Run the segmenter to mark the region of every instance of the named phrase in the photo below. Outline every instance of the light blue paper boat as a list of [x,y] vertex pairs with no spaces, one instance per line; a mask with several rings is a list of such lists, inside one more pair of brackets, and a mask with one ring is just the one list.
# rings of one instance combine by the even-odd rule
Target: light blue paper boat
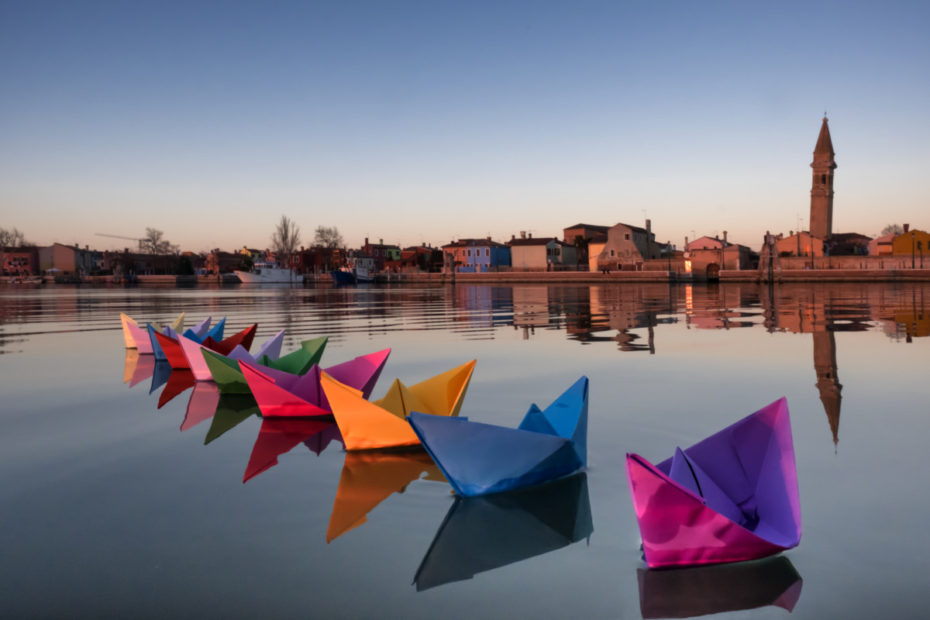
[[507,491],[543,483],[572,473],[586,466],[587,411],[588,407],[588,378],[583,376],[544,410],[533,404],[517,429],[469,421],[462,417],[435,416],[413,412],[407,418],[425,448],[440,468],[458,495],[467,497]]

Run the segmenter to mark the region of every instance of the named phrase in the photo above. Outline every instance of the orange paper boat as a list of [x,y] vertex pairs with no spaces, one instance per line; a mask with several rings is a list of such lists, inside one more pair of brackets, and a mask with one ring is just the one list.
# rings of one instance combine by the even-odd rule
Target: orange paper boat
[[412,411],[445,416],[457,416],[476,363],[472,361],[408,387],[396,378],[384,398],[371,402],[365,400],[359,391],[345,385],[325,373],[321,378],[321,384],[343,437],[347,450],[356,450],[420,446],[419,439],[405,418]]

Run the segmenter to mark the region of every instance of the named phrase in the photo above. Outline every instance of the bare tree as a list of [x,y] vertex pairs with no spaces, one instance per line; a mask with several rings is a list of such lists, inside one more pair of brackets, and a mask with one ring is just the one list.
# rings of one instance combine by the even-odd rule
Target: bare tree
[[343,238],[336,227],[332,227],[318,226],[315,232],[314,241],[314,246],[332,249],[340,248],[344,246]]
[[145,252],[152,254],[166,254],[175,253],[179,247],[172,244],[163,238],[163,231],[156,229],[147,227],[145,236],[140,242],[140,248]]
[[902,233],[903,229],[901,225],[897,224],[889,224],[882,229],[880,236],[883,236],[889,234],[893,234],[897,235]]
[[293,254],[295,253],[300,242],[300,231],[298,226],[289,218],[283,214],[272,237],[272,247],[279,262],[289,267]]
[[8,229],[0,227],[0,249],[10,249],[30,245],[29,243],[25,241],[23,233],[16,228]]

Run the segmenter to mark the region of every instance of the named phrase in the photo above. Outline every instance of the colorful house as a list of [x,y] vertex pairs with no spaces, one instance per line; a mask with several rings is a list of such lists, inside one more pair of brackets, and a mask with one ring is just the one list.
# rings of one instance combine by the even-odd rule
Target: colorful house
[[904,232],[894,237],[892,241],[892,254],[896,256],[911,256],[913,260],[912,267],[923,267],[925,263],[924,258],[925,255],[930,255],[930,235],[926,231],[915,229],[910,229],[909,224],[904,224]]
[[619,223],[609,229],[607,235],[607,242],[598,256],[597,266],[599,270],[642,270],[647,260],[660,258],[661,246],[655,242],[655,236],[651,231],[651,221],[647,219],[645,228]]
[[521,238],[513,237],[509,243],[511,258],[511,263],[514,270],[537,271],[575,269],[577,265],[577,254],[574,246],[553,237],[539,238],[533,238],[531,233],[527,236],[525,232],[521,232]]
[[511,251],[509,246],[487,239],[462,239],[443,246],[443,252],[452,256],[453,263],[457,272],[468,273],[481,273],[496,270],[501,267],[509,267],[511,263]]
[[580,223],[563,229],[563,241],[575,247],[577,255],[577,261],[580,269],[586,268],[590,271],[597,271],[597,259],[607,242],[607,234],[610,227]]

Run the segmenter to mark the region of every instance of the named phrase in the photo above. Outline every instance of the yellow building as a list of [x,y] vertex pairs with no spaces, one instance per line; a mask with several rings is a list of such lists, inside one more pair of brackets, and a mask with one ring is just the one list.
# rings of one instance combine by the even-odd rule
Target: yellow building
[[[925,264],[930,266],[930,233],[921,230],[909,229],[908,225],[905,225],[905,232],[895,236],[892,241],[892,254],[896,256],[911,256],[914,260],[913,266],[923,268]],[[925,256],[929,257],[927,263],[923,261]]]

